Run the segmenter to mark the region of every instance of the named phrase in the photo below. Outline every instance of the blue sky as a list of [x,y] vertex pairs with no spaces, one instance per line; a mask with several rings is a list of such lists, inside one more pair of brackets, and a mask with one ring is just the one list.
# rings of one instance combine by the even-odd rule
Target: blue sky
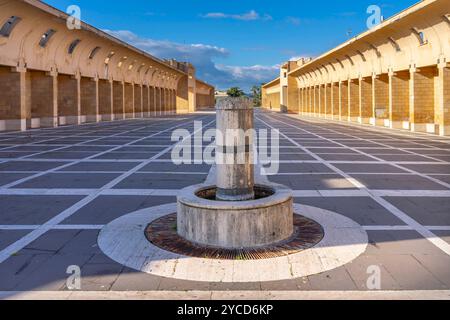
[[236,85],[248,90],[252,85],[271,80],[278,75],[277,65],[293,57],[314,57],[340,44],[349,38],[349,29],[353,36],[366,30],[367,8],[371,5],[378,5],[382,10],[383,16],[387,18],[412,5],[419,0],[385,0],[381,2],[362,0],[316,1],[282,0],[275,1],[263,0],[187,0],[183,1],[143,0],[111,1],[99,0],[44,0],[49,4],[63,11],[70,5],[75,4],[81,8],[81,19],[161,58],[173,58],[192,61],[197,67],[199,77],[222,89]]

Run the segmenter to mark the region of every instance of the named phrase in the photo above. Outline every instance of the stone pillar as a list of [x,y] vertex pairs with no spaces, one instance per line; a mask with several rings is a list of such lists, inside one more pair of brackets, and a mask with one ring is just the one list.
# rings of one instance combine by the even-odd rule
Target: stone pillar
[[360,118],[360,90],[359,86],[360,82],[359,79],[350,79],[349,82],[349,111],[348,120],[353,122],[357,122]]
[[95,117],[95,122],[99,122],[103,119],[101,119],[100,108],[100,99],[99,95],[100,85],[99,77],[97,76],[93,79],[95,83],[95,113],[96,119]]
[[373,109],[372,86],[372,77],[368,77],[364,78],[360,78],[360,89],[359,87],[360,93],[360,115],[359,122],[363,124],[367,124],[371,123],[371,119],[374,117],[373,113]]
[[437,67],[430,67],[428,68],[421,68],[418,70],[413,68],[410,72],[410,116],[411,130],[419,132],[436,133],[435,116],[435,78],[437,78]]
[[332,84],[328,83],[326,85],[325,93],[326,99],[325,97],[326,103],[326,117],[330,119],[332,118]]
[[125,118],[135,118],[135,112],[134,97],[135,91],[134,84],[126,83],[124,83],[124,110]]
[[29,96],[26,79],[27,77],[26,69],[23,67],[19,68],[1,67],[0,65],[0,131],[7,130],[18,130],[25,131],[27,128],[27,121],[30,113]]
[[[109,120],[114,121],[116,118],[114,112],[114,81],[109,79],[107,84],[109,88],[108,87],[109,91],[105,85],[105,99],[102,99],[102,89],[101,89],[99,94],[100,100],[100,110],[102,109],[102,105],[103,105],[105,109],[104,118],[102,116],[102,120]],[[109,92],[109,106],[107,103],[108,99],[106,95],[108,94]]]
[[373,125],[379,126],[390,127],[389,116],[389,78],[388,74],[381,74],[377,75],[373,78],[374,94],[374,115],[375,119],[374,120]]
[[89,122],[98,122],[98,116],[99,112],[98,107],[98,82],[99,82],[97,78],[89,78],[81,77],[80,82],[80,90],[81,116],[80,123]]
[[59,74],[56,79],[57,85],[57,94],[56,92],[57,99],[58,121],[59,125],[79,124],[80,114],[80,105],[78,100],[79,96],[79,83],[78,76],[74,76],[62,74]]
[[149,91],[150,109],[150,114],[151,116],[155,116],[156,114],[155,95],[155,90],[153,86],[151,86],[149,87]]
[[409,130],[410,129],[409,116],[409,72],[397,72],[389,71],[389,114],[390,128],[397,128]]
[[287,102],[287,111],[291,113],[298,113],[299,108],[298,91],[298,87],[296,78],[292,76],[288,76],[288,84],[287,91],[288,89]]
[[52,101],[50,113],[48,116],[41,118],[40,125],[43,127],[57,127],[58,125],[58,75],[57,71],[52,70],[49,74],[52,80]]
[[77,105],[76,116],[75,114],[74,124],[80,124],[86,122],[86,118],[81,117],[83,116],[81,112],[81,76],[80,72],[77,72],[75,76],[76,83],[77,87],[77,98],[76,96]]
[[450,68],[448,68],[442,57],[441,61],[438,66],[438,71],[439,75],[438,80],[439,81],[437,97],[438,101],[438,116],[439,134],[442,136],[450,136]]
[[342,121],[346,121],[348,120],[349,112],[349,82],[347,79],[346,81],[342,81],[340,82],[341,86],[340,95],[341,97],[340,102],[341,100],[340,111],[340,120]]
[[218,200],[227,201],[240,201],[249,200],[254,198],[254,175],[253,152],[253,144],[254,120],[253,107],[250,99],[244,98],[236,99],[224,99],[220,101],[217,107],[217,187],[217,196]]

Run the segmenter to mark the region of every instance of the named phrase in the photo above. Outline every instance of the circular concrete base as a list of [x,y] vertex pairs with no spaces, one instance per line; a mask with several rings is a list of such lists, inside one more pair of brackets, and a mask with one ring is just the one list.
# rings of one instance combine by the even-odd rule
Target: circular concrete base
[[208,194],[213,193],[213,200],[217,188],[213,186],[197,185],[182,189],[178,198],[178,234],[185,239],[196,244],[214,247],[235,249],[240,248],[253,248],[266,246],[289,239],[294,232],[292,191],[281,185],[272,184],[268,186],[255,186],[255,194],[265,195],[260,199],[242,201],[226,201],[210,200]]
[[295,204],[294,211],[300,213],[304,216],[317,222],[324,228],[325,236],[319,244],[312,248],[292,255],[262,260],[217,260],[188,257],[165,251],[151,244],[145,236],[145,231],[149,223],[163,216],[171,214],[177,210],[177,204],[170,204],[141,210],[116,219],[104,227],[99,234],[98,241],[99,246],[104,253],[112,259],[121,264],[133,269],[154,275],[183,280],[209,282],[224,282],[233,283],[287,280],[299,278],[320,273],[334,269],[344,265],[355,259],[365,251],[368,243],[368,236],[364,229],[354,221],[337,213],[313,207]]

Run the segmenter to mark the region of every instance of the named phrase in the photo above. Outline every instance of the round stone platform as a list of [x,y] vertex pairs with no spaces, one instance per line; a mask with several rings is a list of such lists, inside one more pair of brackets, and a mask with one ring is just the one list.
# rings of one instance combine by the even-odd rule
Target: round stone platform
[[253,260],[227,260],[189,257],[164,250],[150,243],[145,233],[150,222],[171,214],[177,211],[177,204],[168,204],[140,210],[118,218],[103,228],[98,237],[98,244],[102,251],[113,260],[132,269],[158,276],[191,281],[240,283],[245,282],[272,281],[294,279],[317,274],[337,268],[354,260],[365,251],[368,243],[368,237],[366,231],[358,224],[352,220],[337,213],[309,206],[294,204],[294,211],[299,212],[305,217],[315,221],[321,225],[324,231],[324,237],[316,246],[300,252],[284,256],[267,259]]

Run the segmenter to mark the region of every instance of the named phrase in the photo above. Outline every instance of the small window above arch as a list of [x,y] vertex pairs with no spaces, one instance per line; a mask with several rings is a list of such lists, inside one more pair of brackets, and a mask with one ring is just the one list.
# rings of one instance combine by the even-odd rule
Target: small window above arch
[[100,49],[102,48],[98,47],[95,47],[91,52],[89,55],[89,59],[92,60]]
[[48,42],[51,38],[56,32],[57,31],[53,29],[49,29],[42,35],[40,40],[39,42],[39,46],[43,48],[45,48]]
[[420,45],[426,45],[428,42],[423,31],[419,31],[417,28],[413,28],[410,30],[414,33],[418,40]]
[[69,54],[72,54],[77,46],[81,41],[80,39],[78,39],[74,40],[69,46],[68,51]]
[[109,64],[110,60],[115,54],[115,52],[111,51],[113,52],[110,52],[105,60],[105,64]]
[[16,16],[11,16],[3,25],[1,29],[0,30],[0,36],[7,37],[9,37],[13,29],[21,20],[21,18]]

